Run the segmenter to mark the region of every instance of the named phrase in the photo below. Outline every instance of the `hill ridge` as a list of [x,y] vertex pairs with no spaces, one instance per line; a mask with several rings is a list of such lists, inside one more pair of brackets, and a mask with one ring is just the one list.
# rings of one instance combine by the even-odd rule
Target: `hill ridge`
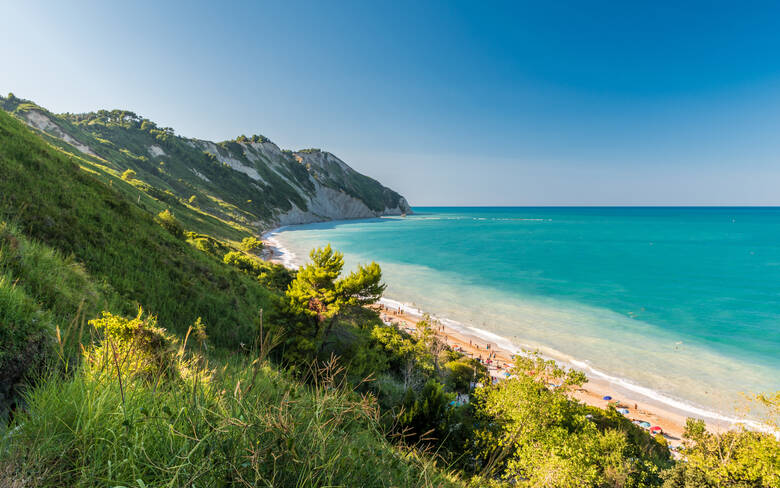
[[373,179],[356,171],[332,153],[318,149],[284,150],[264,136],[239,136],[235,139],[217,142],[177,135],[171,127],[160,127],[154,122],[128,110],[101,110],[77,114],[56,114],[28,100],[21,99],[10,94],[0,98],[0,106],[33,128],[57,140],[64,149],[79,152],[119,173],[132,169],[137,179],[182,201],[200,196],[199,208],[203,213],[246,227],[258,233],[280,225],[300,224],[331,220],[366,218],[411,213],[411,208],[404,197]]

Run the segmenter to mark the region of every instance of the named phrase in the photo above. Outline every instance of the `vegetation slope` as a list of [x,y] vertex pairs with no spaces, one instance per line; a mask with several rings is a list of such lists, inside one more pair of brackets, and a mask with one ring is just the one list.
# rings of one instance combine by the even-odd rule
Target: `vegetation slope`
[[[76,157],[49,146],[20,122],[0,112],[0,213],[4,222],[0,228],[0,366],[4,407],[13,409],[13,421],[2,434],[0,479],[12,480],[15,486],[162,486],[325,486],[430,486],[449,483],[416,454],[393,447],[384,439],[373,405],[347,389],[304,384],[276,370],[253,354],[260,310],[271,310],[273,292],[249,275],[186,242],[184,233],[158,219],[78,166]],[[116,339],[116,363],[83,359],[100,356],[98,345],[111,338],[95,321],[101,309],[110,312],[108,329],[117,329],[143,310],[133,330],[148,330],[153,338],[148,349],[122,350],[123,341]],[[184,349],[170,358],[191,325],[206,324],[196,355]],[[150,361],[162,372],[151,380],[128,367]],[[39,384],[22,396],[23,384]],[[172,336],[160,331],[158,325],[181,334]]]
[[[281,218],[287,223],[295,223],[297,213],[309,211],[308,221],[338,217],[337,213],[318,215],[318,209],[311,207],[324,199],[318,192],[320,187],[353,197],[364,209],[363,213],[345,214],[343,218],[358,216],[371,216],[395,209],[406,212],[411,211],[403,197],[374,180],[355,171],[330,153],[312,149],[297,152],[283,151],[264,136],[240,136],[233,140],[217,143],[177,136],[172,128],[159,127],[152,121],[126,110],[104,110],[81,114],[54,114],[30,101],[10,95],[6,98],[0,97],[0,107],[40,130],[52,143],[76,152],[86,161],[116,175],[131,169],[137,186],[155,199],[174,206],[187,207],[213,219],[229,222],[232,227],[256,232],[277,224]],[[236,237],[221,226],[211,226],[211,233],[221,237]]]

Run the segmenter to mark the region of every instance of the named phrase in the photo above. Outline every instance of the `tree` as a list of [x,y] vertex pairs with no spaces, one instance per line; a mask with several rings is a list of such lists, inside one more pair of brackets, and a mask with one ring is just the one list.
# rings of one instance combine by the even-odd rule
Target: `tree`
[[411,429],[414,436],[419,439],[431,439],[430,435],[435,434],[439,436],[443,433],[443,422],[450,404],[454,400],[455,394],[445,392],[444,385],[433,379],[429,379],[417,395],[412,389],[407,389],[403,402],[403,408],[398,419],[401,425]]
[[241,249],[246,252],[253,252],[262,249],[263,245],[262,241],[252,236],[253,237],[247,237],[242,240],[240,246]]
[[[584,379],[581,373],[564,370],[551,361],[546,361],[537,355],[517,358],[513,377],[497,384],[477,389],[472,396],[472,403],[479,426],[474,438],[473,453],[485,479],[499,477],[522,486],[535,487],[590,487],[613,486],[629,487],[650,486],[661,482],[656,473],[660,470],[631,440],[626,431],[634,426],[618,424],[600,425],[601,419],[593,418],[590,408],[571,400],[565,394],[565,389],[580,385]],[[565,385],[560,388],[547,388],[547,382]]]
[[434,365],[434,371],[439,372],[439,354],[447,348],[446,342],[437,334],[440,323],[432,319],[429,314],[425,314],[422,320],[416,324],[416,336],[418,340],[424,344],[432,356]]
[[664,472],[665,488],[685,487],[698,488],[732,487],[736,488],[780,486],[780,443],[773,434],[741,430],[731,430],[715,434],[707,431],[703,421],[688,418],[684,432],[685,444],[685,462],[676,464],[673,468]]
[[465,361],[459,361],[450,361],[445,364],[444,367],[447,372],[447,377],[451,385],[453,390],[464,393],[468,393],[471,382],[476,376],[476,370],[472,365]]
[[389,356],[391,365],[402,378],[404,390],[416,389],[424,383],[434,370],[433,359],[425,344],[399,331],[395,327],[375,326],[371,332],[372,339],[383,345]]
[[343,254],[328,246],[312,250],[310,254],[311,261],[299,270],[295,279],[288,287],[286,295],[293,311],[303,314],[311,318],[320,342],[318,353],[322,351],[332,327],[339,315],[351,308],[375,303],[381,296],[386,287],[381,282],[381,268],[375,261],[368,265],[359,265],[357,270],[344,277],[340,277],[344,265]]

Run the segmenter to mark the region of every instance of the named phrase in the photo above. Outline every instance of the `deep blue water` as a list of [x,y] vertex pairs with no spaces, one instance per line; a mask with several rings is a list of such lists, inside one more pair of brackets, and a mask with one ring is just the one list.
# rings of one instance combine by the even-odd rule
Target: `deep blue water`
[[349,264],[376,259],[384,268],[389,297],[418,305],[428,311],[512,339],[516,345],[539,348],[561,359],[583,361],[596,370],[628,379],[665,394],[727,413],[739,391],[758,392],[780,390],[780,208],[444,208],[420,207],[410,217],[318,224],[293,228],[278,235],[281,242],[303,261],[309,248],[329,242],[346,254]]

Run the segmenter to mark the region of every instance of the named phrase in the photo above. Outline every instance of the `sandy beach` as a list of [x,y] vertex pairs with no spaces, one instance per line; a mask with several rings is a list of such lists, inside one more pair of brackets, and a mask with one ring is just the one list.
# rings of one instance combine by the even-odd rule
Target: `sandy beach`
[[[588,382],[580,389],[572,392],[573,398],[584,403],[601,408],[606,408],[608,403],[603,397],[611,396],[620,403],[620,408],[627,408],[630,413],[626,415],[629,419],[647,422],[663,429],[664,436],[671,445],[677,445],[681,443],[686,416],[681,413],[674,412],[632,397],[627,394],[616,394],[616,388],[607,381],[589,378]],[[470,335],[462,331],[441,325],[438,333],[450,347],[457,348],[470,357],[482,359],[484,363],[490,357],[491,363],[487,365],[491,376],[499,381],[505,378],[505,372],[511,369],[513,365],[511,352],[501,348],[498,344],[488,341],[475,335]],[[377,311],[385,322],[410,332],[415,331],[415,325],[420,319],[416,316],[386,307],[374,306]],[[711,428],[722,427],[710,425]]]

